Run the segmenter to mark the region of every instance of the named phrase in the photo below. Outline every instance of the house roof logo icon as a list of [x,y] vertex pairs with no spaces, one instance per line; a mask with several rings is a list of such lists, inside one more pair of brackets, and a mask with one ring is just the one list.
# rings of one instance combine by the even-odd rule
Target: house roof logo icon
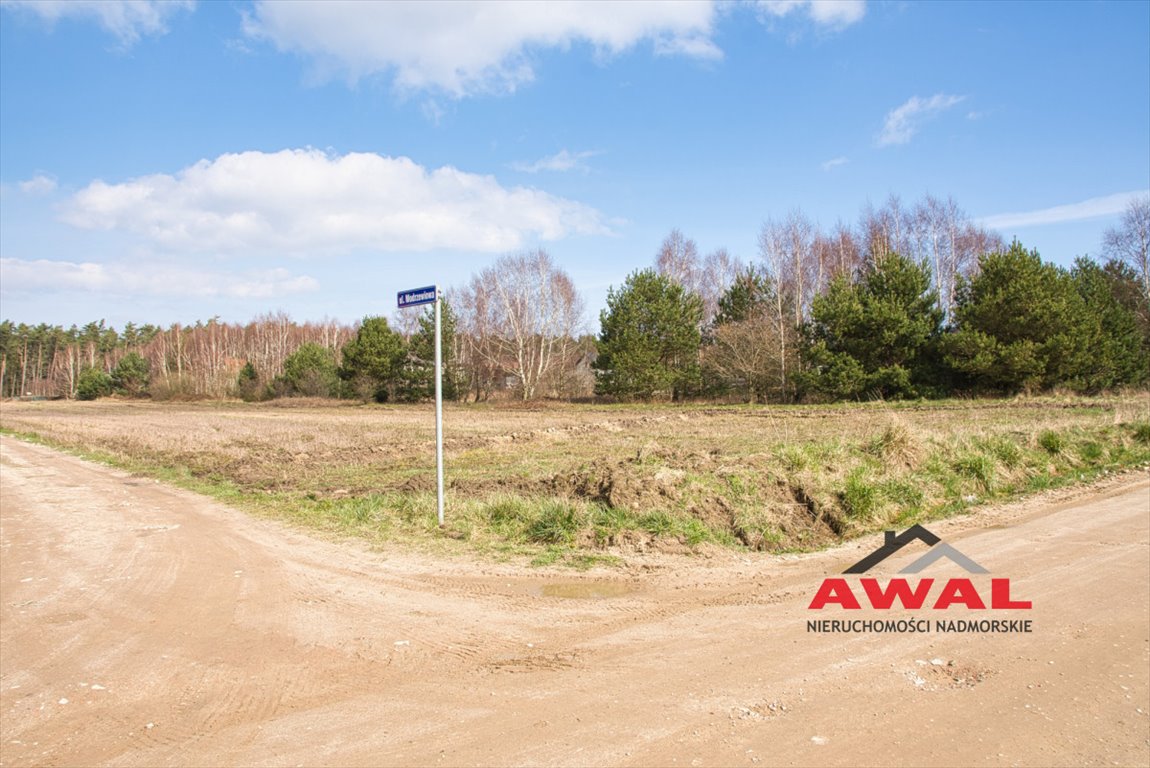
[[927,553],[899,571],[903,574],[918,574],[939,560],[945,558],[949,559],[970,573],[985,574],[988,570],[952,546],[943,542],[940,538],[921,525],[917,524],[898,535],[895,531],[885,531],[884,544],[869,555],[847,569],[844,574],[860,574],[868,571],[914,541],[920,541],[931,547]]

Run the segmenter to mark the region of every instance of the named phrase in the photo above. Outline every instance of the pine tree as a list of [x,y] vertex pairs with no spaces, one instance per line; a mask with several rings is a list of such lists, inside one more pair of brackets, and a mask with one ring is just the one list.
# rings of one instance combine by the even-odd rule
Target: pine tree
[[407,350],[403,337],[391,328],[384,317],[365,317],[355,337],[346,343],[342,350],[343,357],[339,377],[348,382],[353,393],[365,400],[374,398],[377,402],[384,402],[392,398],[400,384]]
[[601,330],[597,343],[599,356],[594,365],[599,374],[596,385],[597,393],[626,398],[647,398],[667,395],[676,400],[696,392],[700,384],[699,352],[701,343],[700,325],[703,311],[701,298],[651,269],[631,273],[621,289],[609,291],[606,309],[600,313]]
[[140,397],[146,393],[150,378],[149,373],[149,362],[136,352],[130,352],[117,363],[111,374],[112,387],[119,393],[134,397]]
[[825,293],[816,297],[812,304],[811,321],[804,330],[806,368],[801,379],[810,390],[835,399],[892,398],[916,397],[933,390],[938,385],[932,374],[932,360],[941,329],[943,315],[931,283],[929,268],[894,252],[876,256],[859,283],[851,283],[844,275],[836,278]]
[[[419,318],[419,330],[411,336],[407,349],[407,356],[400,373],[397,396],[406,400],[415,401],[434,397],[434,343],[435,339],[434,308],[430,306]],[[455,356],[455,337],[457,325],[457,318],[448,301],[444,299],[441,303],[441,345],[442,395],[445,400],[458,400],[463,389],[462,378]]]
[[339,382],[338,371],[333,351],[315,342],[305,342],[284,360],[283,374],[275,380],[274,386],[277,394],[293,396],[332,397],[339,393]]
[[957,375],[959,383],[979,391],[1012,392],[1047,389],[1057,385],[1081,387],[1092,365],[1090,314],[1068,271],[1042,261],[1037,251],[1028,251],[1016,240],[1007,251],[987,254],[980,258],[980,271],[973,279],[959,281],[954,330],[944,341],[944,359]]

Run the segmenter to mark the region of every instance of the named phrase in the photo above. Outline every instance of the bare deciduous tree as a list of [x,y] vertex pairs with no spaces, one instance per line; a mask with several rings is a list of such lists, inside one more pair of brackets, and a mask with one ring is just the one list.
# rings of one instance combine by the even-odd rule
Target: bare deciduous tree
[[524,401],[540,396],[558,364],[571,358],[568,352],[578,334],[583,310],[582,300],[569,276],[555,265],[545,250],[502,257],[491,267],[474,276],[468,288],[461,293],[460,308],[466,331],[473,339],[471,353],[483,359],[488,365],[514,375]]
[[817,269],[813,291],[816,295],[823,292],[835,277],[843,275],[853,279],[861,267],[861,259],[856,237],[849,227],[840,220],[829,234],[817,233],[812,246]]
[[954,306],[956,281],[959,275],[971,276],[977,269],[978,259],[982,254],[1001,249],[1003,245],[1001,237],[975,225],[952,198],[940,199],[928,194],[914,206],[908,222],[910,235],[906,245],[910,250],[901,254],[930,266],[934,285],[939,295],[940,306],[948,318]]
[[766,402],[772,394],[785,400],[786,372],[791,362],[784,355],[793,353],[793,346],[788,347],[786,340],[779,338],[780,327],[769,313],[756,315],[743,321],[721,324],[713,330],[710,345],[706,348],[704,363],[711,372],[734,386],[745,390],[751,403]]
[[1141,281],[1143,292],[1150,299],[1150,196],[1141,196],[1130,200],[1124,213],[1119,227],[1106,229],[1103,241],[1103,253],[1108,257],[1128,264],[1135,272]]
[[703,264],[700,294],[703,299],[704,316],[703,320],[704,326],[709,326],[713,321],[718,311],[719,300],[741,272],[748,268],[742,261],[734,257],[724,248],[720,248],[707,255]]
[[897,195],[891,194],[883,207],[877,210],[868,202],[860,214],[859,232],[865,256],[868,261],[893,253],[908,255],[914,252],[912,240],[911,212],[903,207],[901,200]]
[[486,400],[498,384],[497,379],[501,370],[496,329],[492,325],[492,315],[488,308],[489,296],[478,277],[473,277],[470,284],[454,292],[451,299],[459,314],[459,331],[456,336],[461,340],[461,354],[458,358],[468,380],[468,389],[476,401]]
[[[961,276],[970,278],[977,274],[979,267],[979,258],[985,254],[1004,251],[1007,245],[1001,235],[967,220],[961,223],[954,234],[955,240],[953,247],[955,264],[954,277]],[[954,297],[954,287],[952,284],[950,296],[953,303]]]
[[774,330],[770,335],[775,344],[773,352],[778,361],[779,388],[784,398],[788,397],[791,371],[788,361],[794,356],[794,345],[801,316],[799,293],[791,275],[794,257],[793,246],[796,239],[788,222],[779,222],[769,219],[761,227],[759,238],[759,249],[766,275],[772,280],[775,289],[771,297],[771,306],[768,315]]
[[735,277],[745,266],[724,248],[719,248],[701,259],[695,241],[684,236],[680,230],[674,228],[663,241],[656,256],[655,267],[657,272],[675,282],[691,293],[698,294],[703,301],[703,328],[711,323],[717,311],[719,299]]
[[656,257],[655,267],[658,273],[674,281],[689,291],[698,293],[702,277],[702,268],[698,251],[695,241],[685,237],[679,229],[673,229],[664,240]]
[[819,268],[815,249],[816,231],[814,224],[800,211],[794,208],[782,222],[769,219],[764,223],[759,240],[760,254],[767,272],[777,286],[780,305],[785,304],[790,312],[792,325],[801,325],[817,288]]
[[892,195],[881,210],[868,205],[862,210],[858,227],[860,243],[868,261],[895,253],[929,266],[934,286],[938,292],[941,307],[948,316],[954,307],[956,279],[959,275],[972,276],[977,270],[979,255],[1003,248],[1001,236],[977,226],[952,198],[941,199],[928,194],[910,208],[904,207],[900,199]]
[[840,274],[849,277],[857,274],[863,265],[863,252],[860,247],[858,238],[848,225],[840,220],[837,224],[831,236],[834,250],[834,268],[829,276],[828,283]]
[[405,339],[410,340],[413,335],[419,331],[421,313],[400,309],[393,312],[389,320],[389,325]]
[[796,327],[802,324],[809,310],[811,302],[816,294],[818,266],[816,262],[814,244],[816,231],[815,226],[807,216],[797,209],[793,209],[788,215],[785,221],[785,232],[787,256],[784,284],[790,284],[794,299],[793,303],[794,323]]

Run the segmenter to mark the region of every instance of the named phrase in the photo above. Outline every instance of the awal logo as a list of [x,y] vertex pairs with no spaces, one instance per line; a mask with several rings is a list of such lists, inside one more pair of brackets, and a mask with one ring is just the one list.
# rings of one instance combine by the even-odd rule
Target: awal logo
[[[900,570],[900,574],[919,574],[945,557],[971,574],[989,574],[988,570],[919,524],[901,533],[886,531],[883,545],[846,570],[845,574],[863,574],[917,540],[930,547],[928,552]],[[874,609],[891,610],[897,602],[904,609],[922,609],[926,603],[936,580],[928,578],[915,579],[891,578],[884,587],[876,578],[860,578],[861,594]],[[943,585],[930,607],[936,610],[944,610],[953,606],[962,606],[970,609],[985,610],[988,606],[971,578],[950,578]],[[845,578],[826,578],[808,608],[818,610],[836,604],[846,610],[862,609],[860,595]],[[1026,610],[1032,608],[1032,602],[1011,599],[1009,578],[991,578],[990,583],[990,610]]]

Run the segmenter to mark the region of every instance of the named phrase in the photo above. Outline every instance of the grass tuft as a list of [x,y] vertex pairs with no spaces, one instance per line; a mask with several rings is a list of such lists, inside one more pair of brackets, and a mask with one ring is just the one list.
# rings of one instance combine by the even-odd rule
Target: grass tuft
[[1044,430],[1038,436],[1037,441],[1040,447],[1045,450],[1048,454],[1054,455],[1058,455],[1062,453],[1066,446],[1066,439],[1059,433],[1052,430]]
[[871,520],[876,517],[882,503],[882,494],[878,486],[873,482],[865,468],[859,467],[852,471],[848,475],[839,496],[845,512],[849,517],[859,521]]
[[577,509],[572,505],[550,500],[542,505],[534,518],[525,528],[526,539],[532,542],[546,544],[570,544],[581,526],[581,517]]
[[977,480],[986,492],[992,492],[994,487],[995,473],[995,464],[992,458],[982,453],[967,453],[956,458],[953,463],[954,470],[961,476]]
[[908,467],[915,467],[921,459],[923,452],[923,446],[904,422],[896,421],[887,425],[879,436],[873,439],[867,449],[872,454],[886,462],[890,462],[902,464]]

